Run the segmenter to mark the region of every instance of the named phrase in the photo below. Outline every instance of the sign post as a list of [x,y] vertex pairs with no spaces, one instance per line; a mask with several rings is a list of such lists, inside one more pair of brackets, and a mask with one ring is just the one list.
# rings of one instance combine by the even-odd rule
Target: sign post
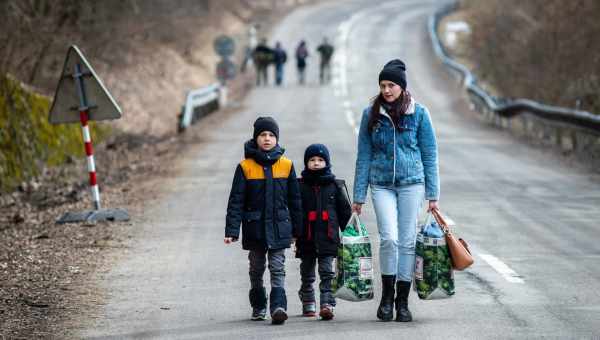
[[227,81],[235,78],[236,74],[236,65],[231,61],[230,57],[234,54],[235,48],[235,41],[230,37],[226,35],[222,35],[215,38],[213,46],[215,51],[221,58],[216,67],[216,74],[217,78],[222,85],[226,85]]
[[74,123],[79,122],[81,125],[93,204],[93,209],[81,212],[66,212],[56,223],[61,223],[105,221],[126,221],[130,218],[126,210],[120,209],[101,209],[100,194],[97,180],[91,136],[88,124],[88,120],[107,120],[120,118],[123,113],[91,66],[77,47],[73,45],[69,48],[61,77],[58,84],[49,117],[49,121],[53,124]]

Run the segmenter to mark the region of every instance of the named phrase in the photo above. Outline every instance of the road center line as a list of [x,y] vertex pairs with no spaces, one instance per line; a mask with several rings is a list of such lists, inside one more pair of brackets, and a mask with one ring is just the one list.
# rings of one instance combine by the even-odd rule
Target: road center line
[[524,283],[524,281],[519,274],[518,274],[507,265],[495,256],[488,254],[479,254],[480,257],[509,282],[514,283]]

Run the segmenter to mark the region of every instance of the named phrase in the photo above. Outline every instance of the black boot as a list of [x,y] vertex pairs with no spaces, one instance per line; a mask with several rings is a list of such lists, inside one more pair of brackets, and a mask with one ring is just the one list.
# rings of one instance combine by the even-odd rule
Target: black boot
[[379,307],[377,311],[377,316],[380,320],[385,321],[392,321],[393,317],[394,289],[395,275],[382,275],[382,294],[381,301]]
[[408,298],[411,286],[412,281],[397,281],[396,286],[397,294],[395,302],[396,306],[396,317],[395,321],[400,322],[408,322],[412,321],[412,315],[408,307]]

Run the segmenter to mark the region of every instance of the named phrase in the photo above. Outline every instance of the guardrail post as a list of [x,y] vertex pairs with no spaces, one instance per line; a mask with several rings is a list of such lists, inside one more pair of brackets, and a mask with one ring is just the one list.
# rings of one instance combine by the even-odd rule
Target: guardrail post
[[219,108],[223,108],[227,106],[228,96],[228,90],[227,86],[223,85],[221,85],[219,89]]

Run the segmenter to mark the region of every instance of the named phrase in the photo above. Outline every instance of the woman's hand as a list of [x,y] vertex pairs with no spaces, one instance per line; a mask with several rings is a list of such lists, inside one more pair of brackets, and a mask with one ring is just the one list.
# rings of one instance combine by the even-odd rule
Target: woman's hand
[[237,241],[238,240],[237,238],[229,237],[225,237],[224,239],[224,243],[227,244],[229,244]]
[[360,203],[353,203],[352,206],[352,212],[358,214],[356,215],[360,215],[361,214],[362,206],[364,204]]
[[438,200],[430,200],[428,206],[428,210],[426,211],[431,212],[433,210],[439,210]]

